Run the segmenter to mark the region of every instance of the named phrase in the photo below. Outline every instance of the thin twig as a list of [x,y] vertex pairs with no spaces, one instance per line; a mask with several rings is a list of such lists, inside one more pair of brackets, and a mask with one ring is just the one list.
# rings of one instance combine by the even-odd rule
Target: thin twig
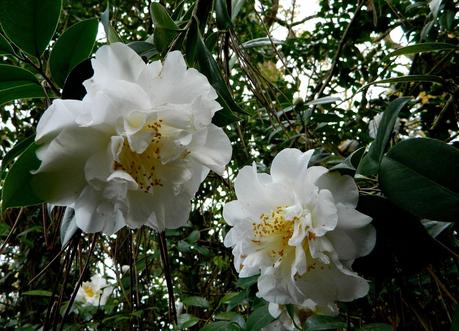
[[2,254],[4,249],[10,238],[12,234],[15,230],[18,224],[18,223],[23,211],[23,208],[21,208],[17,216],[12,228],[11,229],[7,237],[3,243],[0,249],[0,254]]
[[62,318],[61,325],[59,330],[62,331],[64,327],[65,320],[71,309],[77,293],[83,281],[83,278],[85,273],[87,269],[92,256],[93,251],[97,240],[98,238],[98,233],[94,234],[86,262],[73,291],[64,314]]
[[163,263],[164,273],[166,280],[167,287],[168,291],[169,307],[169,317],[171,321],[176,324],[177,322],[177,316],[176,312],[174,295],[173,288],[172,280],[168,258],[167,247],[167,243],[164,230],[159,233],[159,242],[161,259]]

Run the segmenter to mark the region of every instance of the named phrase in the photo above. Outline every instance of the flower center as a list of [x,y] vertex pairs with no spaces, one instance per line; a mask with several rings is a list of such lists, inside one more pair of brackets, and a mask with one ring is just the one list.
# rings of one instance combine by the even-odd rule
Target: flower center
[[95,292],[91,285],[83,285],[83,289],[86,296],[90,298],[94,297],[95,296]]
[[152,193],[154,186],[164,186],[160,178],[159,179],[157,168],[161,165],[160,156],[160,151],[162,143],[162,137],[160,131],[162,124],[162,120],[158,120],[158,121],[148,124],[141,131],[151,138],[149,145],[142,153],[138,153],[132,150],[126,138],[125,138],[120,152],[118,156],[118,161],[115,161],[113,168],[116,170],[123,170],[133,177],[141,190],[147,193]]
[[292,237],[294,229],[294,224],[297,218],[296,216],[291,220],[286,220],[284,214],[284,207],[281,206],[277,208],[269,214],[262,214],[260,217],[260,223],[252,223],[253,238],[252,242],[265,248],[269,249],[271,257],[280,257],[284,255],[285,249],[289,247],[288,244],[289,239]]

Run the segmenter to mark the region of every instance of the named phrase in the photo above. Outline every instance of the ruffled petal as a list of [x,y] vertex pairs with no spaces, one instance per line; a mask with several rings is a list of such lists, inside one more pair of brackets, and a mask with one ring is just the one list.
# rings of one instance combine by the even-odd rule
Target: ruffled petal
[[345,175],[341,175],[335,172],[329,172],[324,174],[317,179],[316,184],[320,189],[327,189],[332,193],[335,203],[340,203],[348,205],[352,207],[356,207],[358,200],[359,195],[357,186],[354,181],[352,177]]

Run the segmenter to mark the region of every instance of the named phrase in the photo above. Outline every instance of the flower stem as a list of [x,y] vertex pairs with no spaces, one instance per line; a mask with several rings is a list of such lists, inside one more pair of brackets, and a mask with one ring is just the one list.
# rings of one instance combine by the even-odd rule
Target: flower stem
[[172,279],[170,271],[170,267],[168,259],[167,244],[164,230],[159,233],[159,242],[161,258],[163,264],[164,272],[165,277],[168,291],[168,297],[169,317],[170,321],[176,324],[177,322],[177,316],[175,306],[175,302],[173,288]]

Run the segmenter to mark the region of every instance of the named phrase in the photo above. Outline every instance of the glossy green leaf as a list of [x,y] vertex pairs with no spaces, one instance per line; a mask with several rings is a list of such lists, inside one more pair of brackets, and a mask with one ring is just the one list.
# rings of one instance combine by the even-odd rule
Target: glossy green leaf
[[24,152],[24,150],[32,144],[35,138],[35,136],[33,135],[29,137],[22,140],[12,147],[4,156],[1,162],[1,178],[3,179],[7,172],[6,171],[11,162],[18,156]]
[[0,55],[3,55],[14,54],[14,51],[8,40],[1,34],[0,35]]
[[443,142],[432,139],[422,138],[424,139],[410,139],[399,143],[392,148],[383,159],[380,167],[379,176],[380,185],[383,192],[390,200],[400,207],[421,218],[433,219],[439,221],[459,221],[459,150]]
[[54,34],[59,18],[62,7],[62,0],[23,0],[19,1],[13,0],[2,0],[0,3],[0,22],[5,33],[11,41],[25,52],[32,56],[39,57],[45,50]]
[[18,158],[9,171],[5,179],[2,194],[2,209],[5,210],[12,207],[20,207],[34,205],[42,203],[43,201],[35,195],[30,183],[33,176],[30,172],[39,168],[40,162],[36,156],[35,152],[37,148],[36,144],[32,143]]
[[246,324],[245,320],[241,314],[235,312],[229,311],[225,312],[222,312],[215,315],[215,319],[219,320],[223,320],[230,321],[237,323],[241,328],[245,328]]
[[52,77],[59,87],[63,87],[65,80],[71,71],[73,69],[80,63],[91,55],[98,29],[98,19],[89,19],[77,23],[66,30],[60,37],[55,44],[50,55],[49,64]]
[[185,329],[193,326],[198,323],[200,319],[197,317],[193,315],[189,314],[180,314],[178,317],[178,328],[181,329]]
[[151,4],[151,14],[154,26],[154,42],[157,48],[163,53],[168,50],[171,43],[177,35],[179,29],[175,23],[170,16],[166,9],[159,3],[155,2]]
[[241,330],[237,323],[229,321],[218,321],[207,325],[200,329],[200,331],[237,331]]
[[197,52],[197,46],[199,35],[199,24],[196,18],[193,16],[191,19],[191,23],[189,28],[186,33],[185,40],[185,56],[188,63],[191,64],[195,62],[195,60]]
[[200,70],[208,79],[210,83],[215,89],[219,97],[217,101],[222,105],[223,109],[217,112],[213,120],[217,125],[221,126],[229,124],[237,120],[237,117],[232,113],[235,112],[243,113],[242,109],[237,105],[232,97],[215,60],[210,53],[201,37],[199,37],[197,44],[197,59]]
[[371,145],[368,152],[364,157],[360,163],[357,172],[367,176],[376,174],[379,168],[379,165],[383,157],[387,145],[393,132],[394,126],[400,111],[407,103],[411,99],[408,97],[402,97],[393,101],[389,104],[384,112],[381,120],[379,124],[376,137],[374,141]]
[[136,53],[142,57],[149,59],[159,54],[158,50],[156,49],[155,45],[149,42],[141,41],[135,41],[130,43],[129,42],[128,46],[133,49]]
[[246,330],[249,331],[257,331],[261,329],[269,324],[275,320],[275,318],[271,316],[268,310],[268,304],[265,304],[260,307],[256,308],[249,316],[247,320],[246,326]]
[[186,239],[190,244],[196,243],[200,238],[200,232],[199,230],[195,230],[191,232]]
[[439,51],[444,50],[455,50],[459,49],[457,45],[447,43],[425,42],[427,43],[422,43],[408,46],[400,48],[390,53],[387,57],[391,57],[395,56],[413,54],[425,52]]
[[26,98],[43,97],[45,96],[42,87],[34,75],[29,71],[16,66],[6,65],[0,65],[0,105],[13,100]]
[[354,175],[357,168],[361,160],[364,153],[365,149],[366,148],[362,147],[356,150],[340,163],[330,168],[330,171],[337,171],[341,173],[341,174]]
[[229,15],[226,0],[215,0],[216,21],[218,29],[223,30],[228,29],[232,25],[230,16]]
[[338,328],[344,328],[348,325],[337,317],[322,315],[313,315],[307,319],[303,327],[303,331],[307,331],[330,330],[334,330]]
[[283,41],[272,38],[264,37],[260,37],[262,38],[258,38],[247,41],[243,43],[242,42],[242,47],[247,48],[251,48],[267,46],[278,45],[285,43]]
[[209,307],[209,303],[206,298],[205,298],[198,296],[189,296],[191,297],[186,297],[182,299],[182,301],[185,305],[189,306],[193,306],[198,307],[207,308]]
[[232,0],[231,4],[232,9],[231,14],[231,20],[234,21],[237,16],[242,8],[246,1],[247,0]]
[[250,287],[256,283],[257,283],[259,276],[260,275],[255,275],[253,276],[241,278],[238,279],[236,285],[241,288],[245,289]]
[[122,38],[120,37],[110,22],[110,13],[109,9],[110,7],[108,2],[107,7],[105,10],[101,15],[101,22],[104,28],[108,43],[123,42]]

